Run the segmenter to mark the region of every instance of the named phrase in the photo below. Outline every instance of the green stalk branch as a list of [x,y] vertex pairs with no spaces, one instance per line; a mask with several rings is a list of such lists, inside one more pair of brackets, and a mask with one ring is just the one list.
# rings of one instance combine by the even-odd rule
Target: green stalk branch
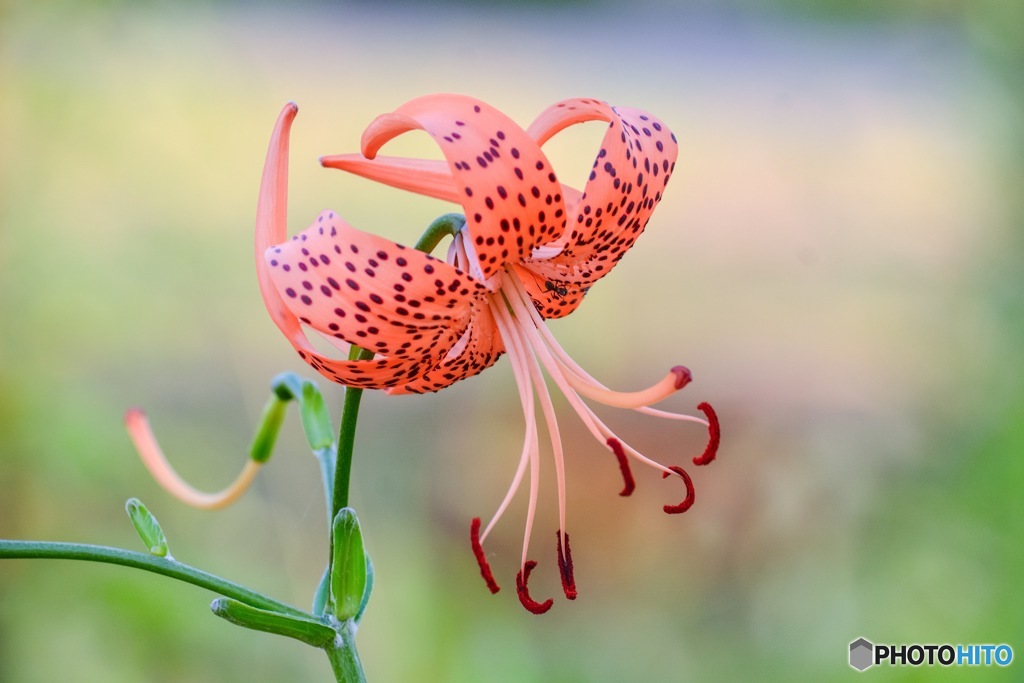
[[354,634],[350,626],[352,622],[348,621],[339,630],[339,636],[335,641],[324,648],[327,654],[336,678],[339,683],[367,683],[355,644]]
[[[348,507],[348,496],[357,420],[363,389],[347,386],[344,390],[344,397],[334,470],[330,520],[334,519],[342,508]],[[350,360],[372,360],[375,353],[353,345],[350,352]]]
[[312,619],[312,615],[217,576],[177,561],[142,553],[104,546],[72,543],[28,541],[0,540],[0,559],[65,559],[107,563],[140,569],[192,584],[257,608],[303,618]]

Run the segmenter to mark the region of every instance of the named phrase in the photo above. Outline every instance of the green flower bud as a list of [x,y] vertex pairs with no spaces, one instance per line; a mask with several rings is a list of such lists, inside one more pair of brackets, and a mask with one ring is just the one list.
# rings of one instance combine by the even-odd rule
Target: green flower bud
[[130,498],[126,503],[126,510],[136,531],[150,553],[156,556],[170,558],[167,540],[159,522],[137,498]]
[[334,629],[319,621],[283,614],[277,612],[256,608],[236,600],[222,597],[212,601],[211,608],[214,614],[234,624],[251,629],[281,635],[299,640],[315,647],[323,647],[334,640],[337,635]]
[[367,564],[360,526],[354,510],[350,508],[343,508],[338,513],[333,523],[334,554],[332,564],[330,589],[334,616],[342,621],[356,617],[363,605],[367,584]]

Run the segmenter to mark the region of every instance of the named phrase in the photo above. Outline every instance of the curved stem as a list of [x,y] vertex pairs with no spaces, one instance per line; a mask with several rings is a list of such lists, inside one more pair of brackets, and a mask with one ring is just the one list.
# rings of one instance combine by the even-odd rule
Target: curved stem
[[351,625],[352,621],[348,621],[338,629],[338,635],[334,642],[324,647],[329,659],[335,676],[338,683],[367,683],[355,644],[354,631]]
[[456,213],[450,213],[439,217],[428,226],[415,245],[414,248],[429,255],[445,236],[456,237],[465,225],[466,219],[464,215]]
[[313,618],[312,615],[217,576],[177,561],[122,549],[96,545],[56,542],[0,540],[0,559],[62,559],[98,562],[120,565],[140,569],[172,578],[204,588],[223,596],[233,598],[250,606],[262,609],[305,618]]

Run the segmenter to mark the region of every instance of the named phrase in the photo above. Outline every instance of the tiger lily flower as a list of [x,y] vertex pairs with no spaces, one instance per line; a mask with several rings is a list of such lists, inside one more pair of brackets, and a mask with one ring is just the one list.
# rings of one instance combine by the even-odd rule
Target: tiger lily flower
[[[525,130],[491,106],[467,96],[443,94],[417,98],[374,120],[362,135],[362,153],[323,157],[320,163],[403,189],[461,205],[466,219],[442,260],[350,226],[334,212],[324,211],[308,229],[288,239],[286,228],[287,162],[290,129],[298,108],[291,103],[282,110],[273,133],[262,178],[256,224],[256,263],[261,292],[271,317],[305,362],[329,379],[347,386],[380,389],[393,394],[433,392],[485,370],[504,353],[509,356],[525,418],[526,436],[512,484],[489,523],[481,531],[481,519],[471,520],[471,544],[483,578],[492,592],[500,590],[481,546],[529,473],[529,504],[516,588],[521,602],[531,613],[544,613],[553,601],[538,602],[529,595],[528,578],[537,562],[527,558],[539,491],[539,438],[536,411],[543,413],[555,466],[558,502],[557,559],[565,596],[573,600],[577,593],[566,522],[564,452],[544,370],[597,441],[615,456],[624,481],[623,497],[635,489],[630,460],[684,480],[686,500],[664,508],[667,513],[682,513],[694,503],[693,481],[681,467],[661,464],[643,455],[609,429],[582,399],[671,419],[697,422],[709,429],[709,445],[693,462],[703,466],[714,459],[720,437],[717,417],[707,402],[697,406],[706,418],[664,412],[648,407],[683,388],[692,378],[686,367],[676,366],[651,387],[633,392],[614,392],[586,373],[558,344],[544,322],[573,312],[596,281],[609,273],[643,231],[675,167],[677,139],[663,122],[641,110],[613,107],[593,99],[568,99],[547,109]],[[609,124],[584,191],[561,184],[540,146],[569,125],[595,119]],[[376,156],[379,149],[391,139],[414,128],[428,132],[441,147],[443,161]],[[354,344],[375,353],[371,360],[337,359],[316,349],[305,334],[308,328],[343,350]]]

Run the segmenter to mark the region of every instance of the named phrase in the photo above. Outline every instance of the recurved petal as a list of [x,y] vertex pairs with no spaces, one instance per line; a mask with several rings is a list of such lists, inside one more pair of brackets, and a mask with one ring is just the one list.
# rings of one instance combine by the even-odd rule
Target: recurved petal
[[[346,226],[348,241],[330,241],[320,232],[321,220],[311,227],[315,237],[287,241],[287,171],[290,128],[297,112],[297,106],[289,102],[279,116],[272,135],[262,177],[256,219],[256,266],[261,293],[272,319],[304,360],[328,379],[350,386],[384,389],[402,387],[417,379],[420,383],[404,391],[433,391],[447,385],[437,382],[431,387],[423,386],[422,375],[445,362],[445,355],[458,342],[472,318],[472,310],[479,302],[479,291],[487,291],[477,283],[457,289],[459,302],[444,312],[436,310],[438,294],[423,293],[418,307],[410,304],[404,308],[424,314],[422,319],[411,313],[412,320],[433,331],[416,340],[398,307],[397,295],[413,296],[404,273],[417,282],[412,291],[428,290],[427,280],[413,275],[431,276],[426,267],[435,268],[445,286],[445,305],[457,296],[447,288],[460,278],[456,269],[415,250],[401,248],[388,241],[362,233]],[[383,325],[376,325],[377,335],[370,337],[370,317],[361,323],[355,314],[367,315],[352,299],[353,312],[345,333],[361,345],[372,346],[381,340],[387,349],[407,349],[390,357],[379,352],[372,360],[358,361],[339,360],[322,355],[308,340],[301,326],[302,321],[312,326],[312,318],[293,311],[293,307],[313,307],[311,291],[318,290],[323,300],[331,299],[319,288],[325,285],[334,292],[341,292],[340,281],[327,270],[340,264],[344,272],[352,273],[346,262],[363,269],[363,278],[376,281],[363,291],[368,302],[376,304],[369,294],[375,294],[385,300],[375,274],[383,260],[378,251],[384,252],[393,263],[383,271],[398,275],[391,278],[393,311],[378,310],[377,315],[393,316],[396,330],[383,331]],[[296,298],[287,294],[287,287],[295,288],[289,273],[311,273],[311,267],[316,273],[297,280],[297,285],[310,299],[310,304],[305,303],[296,289]],[[330,314],[340,317],[321,303],[317,306],[319,319],[327,333],[332,334]],[[433,327],[435,314],[450,317],[453,330],[449,333]],[[348,247],[350,257],[347,262],[333,249]],[[352,246],[363,253],[357,266]],[[276,247],[282,248],[275,258],[265,254]],[[308,244],[325,247],[315,254]],[[289,270],[285,271],[283,254],[287,254]],[[342,230],[333,235],[327,230],[327,237],[338,238]],[[373,277],[366,273],[366,268],[376,271]],[[335,291],[329,277],[339,284]],[[338,219],[333,225],[336,229],[343,223]],[[311,266],[310,258],[316,258],[317,266]],[[402,285],[407,291],[397,290],[394,285]],[[403,258],[407,265],[399,265],[398,258]],[[411,337],[399,342],[401,336]]]
[[582,196],[570,219],[570,234],[561,252],[548,259],[537,258],[527,263],[529,268],[547,279],[563,279],[587,286],[607,274],[641,234],[658,202],[673,170],[678,152],[676,138],[662,121],[642,110],[611,106],[597,100],[577,99],[560,102],[543,112],[527,130],[541,145],[569,125],[592,120],[604,120],[609,124]]
[[455,346],[437,363],[412,380],[393,389],[389,389],[389,393],[421,393],[437,391],[458,381],[478,374],[495,363],[504,351],[504,346],[489,308],[484,308],[472,318],[469,326]]
[[294,344],[297,338],[305,339],[297,319],[290,312],[270,280],[269,268],[264,258],[264,252],[271,246],[285,240],[287,233],[287,194],[289,135],[292,123],[297,115],[298,106],[289,101],[280,113],[273,131],[262,175],[256,214],[255,241],[255,260],[259,287],[267,309],[272,319],[285,336]]
[[[446,159],[455,189],[466,215],[467,250],[473,262],[472,272],[486,280],[499,271],[503,264],[529,258],[535,247],[557,240],[564,232],[566,217],[561,187],[547,159],[535,141],[512,120],[486,103],[463,95],[441,94],[417,98],[374,120],[363,134],[362,152],[369,159],[373,159],[382,145],[399,134],[421,128],[434,138]],[[422,181],[410,170],[409,175],[393,174],[387,183],[419,192],[425,191]]]
[[389,391],[421,376],[427,364],[423,359],[403,358],[391,358],[379,355],[370,360],[360,361],[339,360],[325,356],[309,346],[307,349],[298,351],[301,358],[322,375],[331,380],[344,385],[368,389],[383,389]]
[[407,190],[452,203],[461,203],[462,197],[454,182],[447,163],[443,160],[412,159],[408,158],[378,156],[370,160],[359,154],[341,154],[321,157],[320,162],[324,167],[340,169],[368,179],[401,189]]
[[420,359],[429,366],[454,346],[468,326],[470,319],[483,307],[487,290],[480,283],[454,267],[429,255],[351,227],[332,212],[324,211],[311,227],[286,242],[268,249],[265,256],[273,285],[290,312],[302,323],[321,333],[390,357]]

